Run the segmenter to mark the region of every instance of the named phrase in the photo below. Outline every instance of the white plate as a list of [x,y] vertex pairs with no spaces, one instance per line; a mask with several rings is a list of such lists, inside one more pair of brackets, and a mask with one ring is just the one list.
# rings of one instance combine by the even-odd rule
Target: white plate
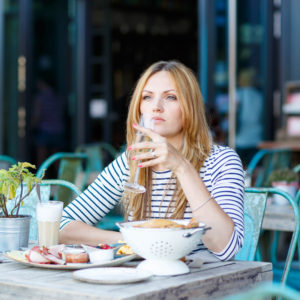
[[142,281],[150,278],[152,275],[150,272],[133,268],[118,268],[112,267],[114,268],[96,268],[80,270],[73,272],[73,277],[78,280],[91,283],[113,284],[117,284],[130,283]]
[[41,264],[28,262],[26,258],[25,257],[25,251],[11,251],[1,254],[4,256],[18,262],[28,266],[41,268],[52,269],[74,270],[81,269],[99,267],[117,266],[121,265],[126,262],[130,261],[138,257],[136,254],[130,255],[119,256],[114,259],[110,261],[101,262],[95,263],[78,263],[62,265],[50,264]]

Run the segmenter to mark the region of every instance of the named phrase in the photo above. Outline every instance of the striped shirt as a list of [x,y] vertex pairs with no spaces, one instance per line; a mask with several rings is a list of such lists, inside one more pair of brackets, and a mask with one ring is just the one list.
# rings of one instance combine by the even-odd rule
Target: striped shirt
[[[208,190],[226,214],[230,216],[234,223],[234,230],[230,240],[222,252],[218,253],[211,252],[221,260],[227,260],[233,257],[242,246],[244,230],[243,209],[244,179],[244,174],[241,161],[236,152],[229,147],[214,145],[210,154],[205,161],[200,171],[200,175]],[[88,224],[93,225],[97,224],[120,200],[124,190],[123,185],[129,178],[129,171],[126,154],[125,152],[102,171],[93,183],[79,196],[64,209],[61,224],[61,229],[72,220],[79,220]],[[172,206],[175,201],[170,203],[175,189],[176,182],[175,178],[170,180],[171,175],[171,171],[167,170],[162,172],[153,171],[151,210],[151,218],[164,218],[168,208],[170,205],[169,211],[172,211]],[[184,219],[192,219],[192,212],[188,204],[184,214]],[[204,244],[200,244],[194,251],[207,250]]]

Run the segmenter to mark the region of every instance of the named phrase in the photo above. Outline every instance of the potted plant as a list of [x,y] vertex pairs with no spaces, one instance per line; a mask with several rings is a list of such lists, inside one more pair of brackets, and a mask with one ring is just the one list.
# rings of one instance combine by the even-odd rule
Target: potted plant
[[37,178],[34,174],[30,172],[29,168],[35,169],[35,166],[27,162],[18,162],[18,164],[13,165],[9,170],[1,169],[0,172],[0,251],[15,250],[28,246],[30,220],[31,216],[27,215],[19,215],[20,208],[33,189],[37,187],[37,193],[39,190],[39,184],[43,178]]
[[[295,197],[298,187],[298,174],[291,169],[285,168],[283,169],[279,169],[272,171],[268,179],[269,184],[273,187],[279,188],[290,194],[293,197]],[[278,195],[274,195],[273,198],[274,203],[281,205],[285,205],[288,204],[287,200],[282,197],[283,196]]]

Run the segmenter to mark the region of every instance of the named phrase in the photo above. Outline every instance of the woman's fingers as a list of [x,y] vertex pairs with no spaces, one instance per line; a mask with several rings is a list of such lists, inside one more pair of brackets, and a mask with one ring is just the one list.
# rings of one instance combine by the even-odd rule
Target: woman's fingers
[[[151,147],[147,148],[141,144],[144,144],[142,143],[138,143],[140,144],[135,144],[128,148],[130,150],[136,151],[134,156],[130,159],[135,160],[145,160],[154,159],[158,157],[159,156],[157,151]],[[139,149],[145,150],[146,149],[150,149],[147,151],[138,151]]]
[[158,144],[151,141],[143,141],[145,142],[140,142],[133,144],[128,147],[128,150],[132,150],[136,151],[147,150],[145,151],[151,150],[155,151],[156,148],[157,150]]

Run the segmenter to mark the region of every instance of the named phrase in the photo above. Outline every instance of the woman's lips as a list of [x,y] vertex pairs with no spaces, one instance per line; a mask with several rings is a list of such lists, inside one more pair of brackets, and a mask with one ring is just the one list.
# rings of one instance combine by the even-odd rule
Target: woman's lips
[[155,123],[163,122],[164,120],[164,119],[159,117],[155,117],[152,119],[156,122]]

